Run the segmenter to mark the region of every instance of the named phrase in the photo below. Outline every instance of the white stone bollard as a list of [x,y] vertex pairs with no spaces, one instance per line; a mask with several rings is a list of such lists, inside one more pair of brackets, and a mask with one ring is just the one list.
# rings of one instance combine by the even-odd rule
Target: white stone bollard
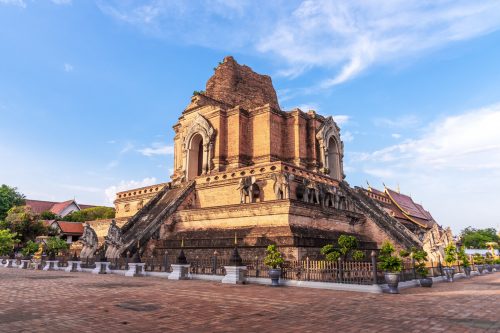
[[246,282],[247,267],[245,266],[224,266],[225,268],[226,274],[223,279],[221,283],[232,284],[245,284]]
[[52,271],[60,269],[58,267],[58,265],[59,261],[57,260],[47,260],[43,269],[43,271]]
[[93,269],[91,273],[94,274],[109,274],[111,273],[111,269],[109,268],[110,264],[110,262],[95,262],[96,267]]
[[126,273],[125,272],[125,276],[132,277],[140,277],[145,276],[144,271],[145,273],[144,267],[145,269],[145,263],[128,263],[128,267],[129,267]]
[[172,270],[173,271],[169,274],[168,279],[175,280],[185,280],[189,279],[189,271],[190,265],[188,264],[171,264]]
[[18,268],[23,269],[27,269],[29,265],[30,261],[31,260],[23,259],[22,258],[21,263],[18,267]]
[[17,267],[16,260],[17,259],[6,259],[7,262],[6,263],[4,266],[6,268],[13,268]]
[[81,263],[81,261],[76,261],[70,260],[68,261],[68,265],[65,269],[65,272],[82,272]]

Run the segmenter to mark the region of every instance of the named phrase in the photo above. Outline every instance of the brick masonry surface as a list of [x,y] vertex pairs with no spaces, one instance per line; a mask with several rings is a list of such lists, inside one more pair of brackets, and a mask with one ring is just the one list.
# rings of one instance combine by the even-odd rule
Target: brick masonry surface
[[476,277],[469,280],[462,279],[452,283],[436,283],[432,289],[416,288],[402,290],[400,295],[381,294],[377,295],[359,293],[288,287],[273,288],[268,286],[250,285],[236,286],[204,281],[171,281],[160,278],[130,278],[114,275],[92,275],[83,273],[47,272],[0,268],[0,332],[350,332],[500,332],[500,317],[497,312],[500,299],[500,272]]

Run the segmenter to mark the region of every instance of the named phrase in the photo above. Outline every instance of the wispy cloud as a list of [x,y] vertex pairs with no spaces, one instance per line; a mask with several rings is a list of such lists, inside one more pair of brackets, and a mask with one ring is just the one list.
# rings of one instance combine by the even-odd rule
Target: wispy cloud
[[130,151],[135,148],[135,145],[132,143],[131,142],[127,142],[120,151],[120,154],[124,154]]
[[176,2],[163,0],[97,2],[103,12],[120,21],[135,25],[147,33],[164,38],[171,38],[184,43],[244,53],[261,53],[269,56],[278,66],[277,72],[282,75],[295,77],[315,67],[327,69],[327,76],[315,87],[326,89],[354,78],[374,65],[396,61],[459,41],[487,34],[500,28],[500,2],[493,0],[472,1],[468,0],[443,0],[433,1],[411,0],[401,1],[391,0],[369,1],[358,0],[346,1],[322,1],[318,0],[294,1],[212,1],[204,0],[185,2]]
[[[494,226],[495,214],[486,208],[498,206],[496,193],[500,184],[500,114],[500,103],[448,117],[426,126],[419,138],[405,140],[401,143],[367,153],[353,154],[349,164],[380,182],[384,181],[388,184],[400,183],[404,188],[410,189],[417,199],[426,202],[430,210],[439,218],[438,222],[454,226],[456,230],[471,224],[485,226]],[[483,221],[475,221],[475,215],[480,210],[483,217]]]
[[143,149],[138,149],[137,151],[146,156],[150,157],[156,155],[170,155],[174,153],[174,147],[170,145],[164,145],[166,144],[156,142],[151,145],[151,147],[141,148]]
[[72,0],[51,0],[52,2],[53,3],[57,5],[68,5],[72,4]]
[[112,204],[115,198],[116,192],[124,191],[130,189],[153,185],[157,183],[157,179],[154,177],[149,177],[138,181],[134,180],[121,180],[117,185],[113,185],[105,189],[104,192],[110,204]]
[[64,63],[63,68],[65,72],[72,72],[74,69],[73,65],[72,65],[68,63]]
[[395,139],[397,139],[401,138],[401,134],[397,133],[393,133],[392,135],[391,133],[391,137]]
[[17,6],[22,8],[26,8],[26,4],[25,1],[21,0],[0,0],[0,4],[7,5],[12,5]]
[[408,128],[414,128],[421,124],[421,120],[417,116],[413,115],[402,115],[402,116],[391,118],[375,118],[373,121],[374,125],[381,127],[392,128],[401,128],[399,129]]
[[289,15],[278,21],[271,34],[262,37],[257,44],[257,49],[262,52],[275,54],[286,60],[290,67],[319,66],[333,68],[338,72],[332,78],[324,80],[319,86],[325,88],[342,83],[358,75],[372,65],[395,60],[438,47],[442,47],[451,42],[468,39],[485,34],[500,28],[500,3],[496,1],[477,1],[473,2],[465,0],[422,1],[418,0],[396,1],[389,0],[372,2],[368,1],[355,0],[346,2],[304,1]]
[[350,120],[350,116],[348,115],[333,115],[332,117],[339,127],[345,124]]
[[80,192],[80,191],[84,192],[97,193],[101,192],[104,190],[101,188],[96,187],[81,185],[77,185],[61,184],[60,187],[67,189],[74,190]]

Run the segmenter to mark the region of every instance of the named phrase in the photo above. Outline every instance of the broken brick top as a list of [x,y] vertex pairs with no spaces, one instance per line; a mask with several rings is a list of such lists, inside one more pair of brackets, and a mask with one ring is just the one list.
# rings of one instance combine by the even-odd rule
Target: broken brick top
[[238,64],[233,57],[229,56],[223,59],[225,60],[216,68],[214,75],[207,81],[206,88],[204,95],[212,99],[233,107],[238,105],[244,109],[249,110],[269,104],[273,109],[280,110],[276,93],[271,80],[269,76],[256,73],[248,66]]

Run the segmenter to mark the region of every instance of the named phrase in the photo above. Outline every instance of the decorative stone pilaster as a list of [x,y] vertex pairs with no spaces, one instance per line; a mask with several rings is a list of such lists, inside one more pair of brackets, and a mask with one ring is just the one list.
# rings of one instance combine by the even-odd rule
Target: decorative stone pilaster
[[246,279],[247,267],[243,265],[242,260],[238,252],[237,247],[235,247],[232,255],[230,259],[229,266],[225,266],[226,274],[221,283],[232,284],[246,284]]
[[111,272],[110,265],[111,263],[107,261],[99,261],[95,262],[95,264],[96,267],[93,269],[91,273],[94,274],[110,274]]
[[22,258],[21,263],[18,267],[18,268],[23,269],[27,269],[29,265],[30,261],[29,259],[23,259]]
[[189,272],[190,264],[188,264],[187,259],[185,256],[183,249],[181,249],[181,251],[177,259],[177,263],[171,265],[173,271],[169,274],[168,279],[175,280],[186,280],[190,278],[189,276]]
[[141,262],[140,254],[139,253],[139,248],[132,259],[132,262],[128,264],[129,268],[125,274],[125,276],[134,277],[141,277],[145,276],[144,271],[145,273],[144,267],[145,269],[145,263]]
[[81,263],[83,262],[80,260],[70,260],[68,261],[68,265],[65,269],[66,272],[82,272]]
[[168,279],[173,280],[188,280],[189,278],[189,271],[190,265],[188,264],[181,265],[179,264],[172,264],[171,266],[173,271],[169,274]]
[[4,265],[5,268],[13,268],[17,267],[16,260],[17,259],[12,259],[10,258],[5,260],[8,261]]
[[43,269],[45,271],[55,271],[59,269],[58,266],[59,261],[57,260],[47,260]]

